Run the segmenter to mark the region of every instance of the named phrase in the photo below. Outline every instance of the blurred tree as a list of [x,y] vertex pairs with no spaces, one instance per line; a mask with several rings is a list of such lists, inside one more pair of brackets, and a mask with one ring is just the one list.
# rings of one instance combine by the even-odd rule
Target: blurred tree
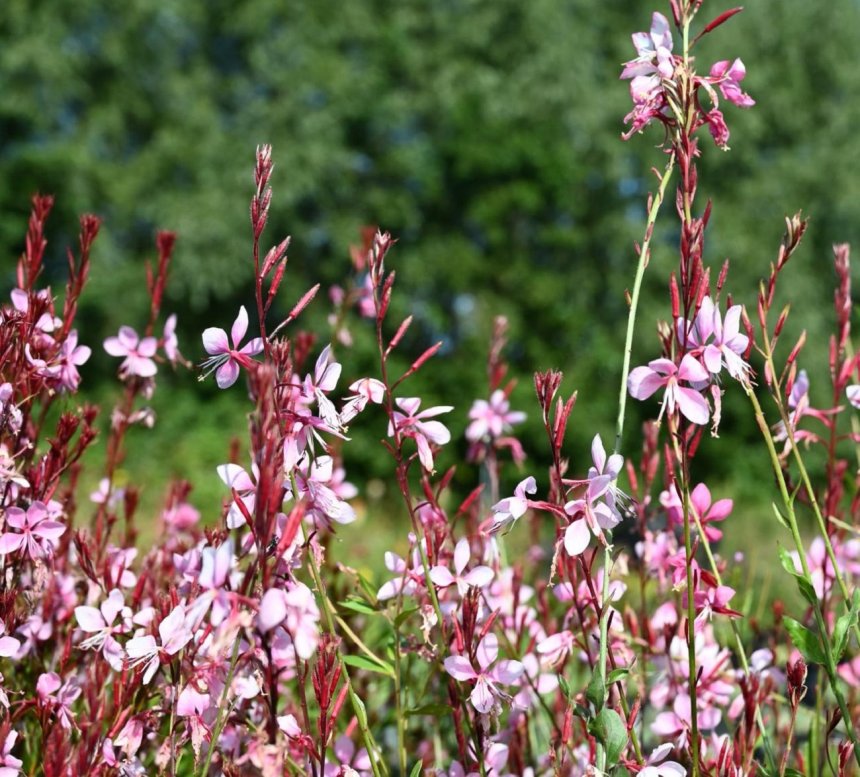
[[[511,321],[512,361],[522,375],[555,366],[568,372],[589,415],[577,441],[612,428],[625,313],[624,288],[633,281],[634,242],[641,234],[650,167],[660,163],[658,131],[624,144],[619,138],[628,104],[627,85],[619,82],[620,63],[634,56],[629,33],[648,28],[653,3],[595,3],[588,0],[399,0],[314,0],[128,0],[118,6],[100,1],[5,0],[0,31],[0,244],[8,257],[19,249],[29,194],[38,189],[57,194],[53,249],[58,261],[83,209],[105,216],[86,315],[105,334],[144,304],[139,257],[148,253],[157,226],[181,233],[171,304],[181,313],[189,356],[198,356],[197,330],[204,325],[229,322],[250,286],[248,203],[254,145],[270,141],[276,154],[275,195],[269,240],[294,235],[284,308],[313,281],[335,282],[347,267],[347,249],[364,223],[379,224],[400,239],[392,257],[399,272],[400,314],[415,313],[412,349],[442,338],[444,369],[426,371],[409,390],[457,404],[461,429],[472,398],[484,392],[482,353],[493,314],[506,313]],[[728,156],[706,147],[701,181],[716,207],[709,252],[714,267],[732,257],[731,287],[748,304],[780,238],[783,215],[802,207],[813,219],[806,248],[793,271],[797,289],[813,304],[802,325],[820,333],[830,319],[830,243],[858,238],[860,163],[855,131],[860,114],[857,44],[860,8],[854,1],[759,0],[699,51],[703,71],[716,59],[742,56],[750,73],[744,85],[759,103],[750,112],[727,108],[733,150]],[[658,234],[636,350],[639,361],[655,356],[652,322],[668,313],[662,279],[676,261],[672,232]],[[355,356],[361,366],[372,358],[368,341],[359,337]],[[516,394],[516,403],[532,409],[528,376]],[[704,13],[714,16],[730,4],[709,1]],[[533,410],[529,437],[541,448]],[[825,356],[807,354],[820,370]]]

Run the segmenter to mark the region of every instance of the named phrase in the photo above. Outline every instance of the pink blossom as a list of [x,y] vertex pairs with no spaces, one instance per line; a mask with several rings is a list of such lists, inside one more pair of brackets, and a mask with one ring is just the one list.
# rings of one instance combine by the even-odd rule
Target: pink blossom
[[178,605],[159,623],[158,628],[161,646],[152,634],[133,638],[126,645],[126,649],[130,666],[134,667],[144,664],[143,683],[148,684],[152,679],[159,666],[162,657],[169,657],[175,655],[191,640],[193,635],[187,624],[185,611],[183,605]]
[[731,63],[727,60],[716,62],[710,70],[710,81],[718,86],[724,98],[740,107],[751,107],[756,103],[750,96],[742,91],[739,82],[743,80],[746,74],[745,67],[741,59],[737,58]]
[[666,387],[661,414],[666,409],[673,414],[676,406],[685,417],[694,424],[705,425],[711,415],[706,399],[695,389],[678,385],[681,380],[694,383],[706,382],[709,374],[700,363],[690,354],[684,354],[679,368],[671,360],[663,358],[652,360],[647,367],[641,366],[632,370],[628,378],[628,389],[632,397],[641,400],[647,399],[661,387]]
[[527,495],[536,493],[537,489],[536,480],[532,475],[523,480],[516,486],[513,497],[509,497],[500,501],[492,507],[494,515],[490,531],[494,533],[514,524],[528,509],[530,502]]
[[125,357],[120,367],[120,374],[123,378],[134,376],[145,378],[153,377],[157,371],[157,366],[153,358],[157,350],[157,339],[151,336],[145,337],[141,340],[135,330],[128,326],[121,326],[117,336],[107,338],[104,342],[104,348],[109,355],[117,357]]
[[503,390],[498,389],[492,393],[489,401],[479,399],[474,402],[469,412],[470,423],[466,431],[466,438],[473,443],[486,438],[496,439],[511,431],[513,425],[523,422],[527,415],[520,411],[511,411],[508,398]]
[[464,575],[463,573],[469,561],[471,552],[469,541],[465,537],[457,543],[454,553],[454,575],[447,567],[440,565],[434,566],[430,571],[430,578],[437,587],[444,588],[456,584],[459,594],[464,597],[470,586],[481,588],[485,587],[492,581],[494,574],[491,568],[482,565],[475,567]]
[[402,592],[404,596],[413,596],[424,584],[424,576],[423,567],[417,548],[413,553],[413,566],[409,568],[405,560],[393,552],[386,551],[384,555],[384,562],[387,569],[397,576],[385,583],[378,591],[377,598],[381,601],[386,601],[396,597]]
[[41,674],[37,682],[37,694],[42,705],[55,713],[64,729],[69,730],[75,727],[74,714],[71,710],[71,706],[81,694],[81,689],[70,682],[63,685],[60,676],[53,672]]
[[420,398],[396,398],[395,403],[403,412],[395,411],[388,427],[388,436],[393,436],[396,430],[402,435],[413,438],[417,444],[419,458],[424,469],[430,472],[434,472],[434,462],[431,444],[440,445],[447,444],[451,438],[450,432],[441,422],[424,420],[454,410],[453,406],[437,406],[418,412],[421,402]]
[[341,775],[352,777],[369,777],[372,767],[370,759],[366,749],[362,748],[358,750],[350,737],[343,735],[336,739],[334,745],[334,753],[340,764],[326,763],[325,777],[341,777]]
[[22,533],[7,532],[0,537],[0,555],[10,554],[20,549],[25,549],[27,554],[32,560],[41,559],[52,555],[57,542],[66,530],[66,525],[51,519],[48,508],[43,502],[37,501],[31,504],[26,512],[19,507],[9,507],[6,512],[7,527],[18,529]]
[[854,407],[860,409],[860,384],[848,385],[846,391],[846,396],[850,404]]
[[241,366],[247,368],[252,364],[250,357],[260,353],[263,349],[263,342],[261,338],[253,338],[244,347],[240,347],[248,328],[248,315],[246,309],[242,306],[232,326],[231,332],[232,346],[224,329],[212,327],[205,329],[202,336],[204,348],[210,357],[201,364],[205,377],[215,371],[216,383],[220,388],[225,389],[233,385],[238,378]]
[[625,64],[620,79],[631,79],[631,96],[635,102],[646,100],[657,90],[661,88],[661,79],[670,79],[674,72],[674,63],[672,54],[673,42],[669,22],[662,14],[655,12],[652,16],[651,28],[649,32],[637,32],[632,35],[633,44],[637,52],[637,58]]
[[15,745],[19,733],[11,729],[6,735],[2,750],[0,754],[0,777],[17,777],[23,765],[23,761],[10,754]]
[[[250,515],[254,514],[256,499],[256,485],[251,476],[243,468],[236,464],[230,463],[219,466],[215,469],[224,484],[237,493],[240,500]],[[246,525],[244,514],[238,505],[233,500],[227,514],[227,527],[231,529],[238,528]],[[255,479],[258,474],[256,463],[251,467]]]
[[115,671],[121,671],[123,662],[123,649],[112,635],[127,633],[131,627],[132,610],[125,605],[123,593],[115,587],[99,607],[81,606],[75,608],[75,616],[81,631],[91,635],[78,645],[83,649],[102,649],[104,657]]
[[514,660],[503,660],[493,667],[498,657],[498,638],[491,632],[485,636],[478,646],[476,656],[479,669],[475,670],[466,656],[451,656],[445,659],[444,666],[449,675],[462,682],[475,682],[475,686],[470,695],[471,702],[479,713],[487,713],[492,709],[498,699],[509,699],[508,695],[499,689],[498,685],[510,685],[516,683],[524,670],[522,663]]
[[686,769],[675,761],[669,761],[665,760],[673,749],[672,743],[666,743],[656,748],[647,758],[645,767],[638,773],[638,777],[686,777],[687,773]]
[[368,402],[379,404],[383,402],[386,390],[385,385],[379,380],[372,378],[364,378],[351,383],[348,389],[354,393],[345,399],[345,404],[340,416],[342,424],[346,424],[364,410]]
[[551,666],[559,666],[576,647],[576,639],[572,632],[568,630],[564,630],[548,637],[538,642],[536,647],[536,651],[541,657],[542,662]]
[[740,331],[743,306],[735,305],[728,309],[724,318],[709,296],[703,298],[693,326],[681,317],[677,322],[678,338],[680,343],[691,350],[692,355],[700,354],[705,366],[709,372],[715,375],[725,366],[730,375],[737,380],[744,380],[750,371],[749,365],[741,359],[749,344],[749,337]]
[[[340,485],[334,479],[333,458],[327,455],[318,457],[310,464],[305,462],[296,469],[296,483],[299,496],[307,500],[309,509],[309,516],[318,527],[330,529],[333,521],[342,524],[352,523],[355,519],[355,512],[349,504],[339,497],[335,489]],[[340,476],[344,477],[341,469]]]
[[287,589],[274,588],[267,590],[260,602],[257,618],[258,629],[265,633],[282,624],[292,639],[299,657],[306,660],[312,656],[319,641],[319,628],[320,612],[313,594],[305,584],[296,581],[290,584]]
[[162,340],[164,352],[170,362],[174,364],[182,358],[178,346],[178,339],[176,334],[177,314],[171,314],[166,320],[164,326]]

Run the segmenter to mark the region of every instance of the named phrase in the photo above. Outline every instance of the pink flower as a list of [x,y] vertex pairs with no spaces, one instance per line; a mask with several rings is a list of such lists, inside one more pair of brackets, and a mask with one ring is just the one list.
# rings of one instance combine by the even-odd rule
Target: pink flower
[[192,633],[186,622],[185,610],[182,605],[177,605],[158,625],[159,636],[161,641],[160,647],[153,635],[147,635],[131,639],[126,645],[126,651],[132,668],[146,663],[143,675],[143,683],[148,684],[152,679],[159,666],[162,656],[172,656],[179,652],[192,638]]
[[475,567],[465,575],[462,575],[470,559],[471,552],[468,539],[464,538],[457,543],[454,553],[454,566],[456,574],[452,574],[447,567],[440,565],[434,566],[430,571],[430,578],[436,586],[443,588],[456,584],[459,594],[464,597],[470,586],[483,588],[492,581],[494,574],[491,568],[482,565]]
[[527,494],[535,494],[537,490],[536,480],[533,476],[529,476],[520,482],[515,489],[514,496],[502,500],[493,506],[493,522],[489,531],[495,533],[508,526],[512,526],[527,510],[529,506],[529,500]]
[[639,772],[638,777],[686,777],[687,773],[686,769],[675,761],[669,761],[665,760],[673,749],[672,743],[666,743],[656,748],[648,757],[646,761],[646,766]]
[[0,756],[0,777],[17,777],[24,763],[19,759],[11,755],[11,751],[15,744],[19,733],[11,729],[6,736]]
[[21,533],[8,532],[0,536],[0,555],[6,555],[23,548],[32,560],[39,559],[52,555],[56,543],[66,530],[66,526],[56,520],[50,520],[48,507],[40,501],[32,502],[26,512],[20,508],[11,507],[6,510],[6,520],[7,526],[20,530]]
[[664,358],[653,360],[646,366],[641,366],[632,370],[628,378],[628,389],[632,397],[641,400],[647,399],[662,387],[666,387],[661,413],[668,408],[669,413],[674,413],[676,405],[685,417],[693,423],[703,425],[707,423],[710,416],[709,408],[706,400],[696,389],[678,385],[681,380],[694,383],[701,383],[709,380],[708,372],[691,354],[685,354],[679,368],[671,360]]
[[850,404],[854,407],[860,409],[860,385],[855,384],[847,386],[846,391],[846,396]]
[[336,739],[334,746],[334,753],[340,764],[326,763],[325,777],[347,777],[369,777],[372,767],[370,759],[366,749],[362,748],[356,751],[355,745],[350,737],[343,735]]
[[511,411],[507,395],[500,388],[492,393],[489,402],[479,399],[474,402],[469,412],[470,423],[465,434],[467,439],[472,442],[477,442],[486,438],[495,439],[512,430],[512,425],[523,422],[527,415],[520,411]]
[[257,618],[258,629],[265,633],[282,624],[292,639],[299,657],[306,660],[312,656],[319,641],[319,624],[320,613],[313,594],[307,586],[300,582],[294,582],[285,589],[274,588],[267,590],[260,602]]
[[445,659],[444,666],[449,675],[462,682],[475,682],[475,686],[470,695],[471,702],[479,713],[487,713],[492,709],[498,699],[506,699],[511,698],[497,686],[515,684],[524,671],[523,663],[513,660],[503,660],[493,667],[498,657],[498,638],[492,633],[485,636],[478,646],[476,653],[479,670],[475,670],[466,656],[452,656]]
[[[99,608],[88,606],[75,607],[75,616],[81,630],[91,635],[78,645],[83,649],[102,649],[104,657],[115,671],[122,670],[123,649],[112,635],[126,633],[131,627],[131,609],[125,605],[123,594],[119,589],[113,589]],[[119,615],[120,621],[115,623]]]
[[731,376],[738,380],[743,380],[749,372],[749,365],[741,358],[749,343],[749,337],[739,331],[743,309],[742,305],[734,305],[728,309],[724,318],[709,296],[703,298],[693,326],[681,317],[677,323],[678,338],[680,343],[691,350],[692,355],[700,355],[708,372],[717,375],[724,365]]
[[246,309],[242,306],[232,326],[231,332],[232,348],[228,339],[227,333],[221,328],[211,327],[204,330],[202,337],[204,348],[210,357],[203,362],[204,377],[215,371],[216,383],[220,388],[225,389],[233,385],[238,378],[241,366],[247,368],[252,364],[250,357],[260,353],[263,349],[263,342],[261,338],[254,338],[243,347],[239,348],[248,328],[248,317]]
[[710,78],[719,88],[724,98],[740,107],[750,107],[756,103],[750,96],[742,91],[739,82],[743,80],[746,74],[745,67],[741,59],[737,58],[731,63],[727,60],[718,62],[713,65],[710,72]]
[[399,398],[394,401],[403,412],[395,411],[388,427],[388,436],[393,436],[395,429],[405,436],[412,437],[417,445],[419,458],[424,469],[430,472],[434,472],[434,462],[431,444],[440,445],[448,443],[451,438],[450,432],[441,422],[423,420],[454,410],[453,406],[437,406],[418,412],[421,402],[420,398]]
[[104,342],[104,348],[109,355],[117,357],[125,357],[120,367],[120,374],[123,378],[134,376],[145,378],[153,377],[157,371],[157,366],[153,358],[157,349],[157,339],[153,337],[146,337],[141,340],[133,328],[126,326],[121,326],[117,336],[107,338]]
[[165,354],[170,362],[174,364],[182,358],[178,348],[178,339],[176,335],[177,314],[171,314],[166,320],[164,325],[162,341]]
[[636,59],[626,63],[620,79],[631,79],[631,95],[635,103],[649,99],[655,91],[661,89],[661,79],[670,79],[674,71],[674,63],[672,55],[673,42],[668,19],[656,11],[652,17],[651,31],[634,33],[632,39],[638,55]]
[[344,407],[340,415],[341,423],[347,424],[360,413],[364,410],[368,402],[379,404],[383,402],[386,390],[384,385],[381,381],[371,378],[363,378],[352,383],[348,388],[354,393],[346,398]]
[[69,730],[75,727],[73,714],[70,707],[81,694],[81,689],[70,682],[63,685],[60,676],[53,672],[41,674],[37,682],[37,694],[42,705],[54,711],[64,729]]

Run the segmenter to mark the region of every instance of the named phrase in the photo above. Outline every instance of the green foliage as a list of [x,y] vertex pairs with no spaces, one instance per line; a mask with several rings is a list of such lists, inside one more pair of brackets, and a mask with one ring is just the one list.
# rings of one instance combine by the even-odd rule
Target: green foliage
[[[647,28],[653,3],[596,4],[585,0],[448,0],[441,2],[226,0],[131,0],[115,6],[94,0],[60,3],[5,0],[0,44],[0,134],[0,236],[8,282],[24,228],[28,196],[37,189],[58,195],[50,251],[57,268],[75,234],[77,213],[88,209],[105,217],[83,315],[90,343],[143,316],[142,266],[157,227],[180,233],[169,309],[179,311],[181,343],[192,360],[200,357],[199,332],[205,325],[227,325],[251,286],[247,203],[254,145],[273,143],[276,163],[270,241],[294,235],[280,307],[284,311],[313,282],[334,283],[348,270],[347,251],[362,224],[378,224],[399,238],[391,259],[398,272],[397,314],[416,316],[403,348],[415,354],[437,339],[446,343],[436,366],[409,380],[403,390],[455,404],[454,434],[462,431],[470,401],[486,393],[483,354],[494,314],[510,317],[512,368],[522,379],[513,403],[530,411],[525,448],[537,454],[544,446],[530,387],[533,370],[560,367],[580,393],[569,450],[583,452],[593,433],[612,429],[627,286],[634,267],[633,241],[640,238],[659,130],[625,143],[618,140],[628,106],[627,85],[617,81],[620,63],[633,55],[628,33]],[[783,215],[801,208],[813,218],[806,243],[789,272],[813,314],[787,325],[786,344],[803,325],[817,343],[830,324],[830,243],[856,238],[860,215],[860,154],[852,153],[860,111],[856,40],[860,8],[852,1],[759,0],[728,24],[713,47],[706,37],[698,54],[703,71],[715,59],[742,56],[750,73],[744,85],[759,103],[749,111],[726,107],[733,151],[724,156],[703,139],[702,178],[715,207],[708,257],[715,276],[724,256],[733,259],[728,289],[749,305],[781,235]],[[640,361],[657,355],[652,322],[669,314],[662,279],[676,263],[675,234],[658,232],[634,352]],[[727,396],[722,434],[741,443],[754,432],[742,397]],[[738,477],[732,456],[711,454],[705,445],[698,460],[714,480]],[[379,433],[357,443],[357,466],[381,475]],[[178,424],[224,431],[202,409],[214,396],[204,391]],[[822,396],[826,353],[803,354],[800,364],[811,368],[813,400]],[[373,367],[370,334],[356,325],[355,372]],[[740,476],[758,493],[764,467],[746,461]],[[634,420],[654,414],[654,403],[633,408]],[[223,461],[223,436],[205,447]],[[318,300],[308,314],[320,321],[326,311]],[[182,471],[189,459],[178,453],[171,466]],[[708,3],[714,16],[725,3]]]

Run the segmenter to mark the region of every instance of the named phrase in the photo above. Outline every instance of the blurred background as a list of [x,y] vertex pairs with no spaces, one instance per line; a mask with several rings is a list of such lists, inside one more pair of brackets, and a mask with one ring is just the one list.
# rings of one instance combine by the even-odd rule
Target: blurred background
[[[111,402],[117,364],[98,345],[120,325],[143,326],[146,308],[143,259],[153,256],[156,229],[176,230],[179,236],[165,313],[178,312],[181,350],[197,364],[203,355],[199,334],[206,326],[229,327],[240,304],[253,300],[248,209],[255,145],[270,142],[275,150],[274,197],[266,245],[292,234],[287,278],[280,294],[281,314],[315,281],[327,290],[352,272],[348,252],[364,225],[378,225],[398,238],[388,264],[399,273],[391,328],[409,311],[416,319],[404,347],[405,360],[438,339],[445,343],[436,361],[403,389],[432,403],[455,404],[449,422],[460,454],[471,401],[487,395],[485,356],[494,315],[504,314],[511,324],[508,357],[520,381],[511,402],[530,416],[520,433],[529,457],[525,469],[545,482],[545,447],[530,376],[536,370],[563,369],[566,392],[580,391],[567,445],[576,471],[585,469],[592,435],[613,435],[626,311],[624,291],[632,282],[652,166],[663,167],[658,128],[624,143],[620,138],[629,104],[627,83],[618,81],[621,63],[634,57],[629,34],[649,28],[654,3],[580,0],[313,0],[75,0],[4,0],[0,13],[0,237],[5,288],[14,285],[14,262],[23,245],[30,195],[37,191],[57,196],[49,227],[52,282],[59,291],[66,245],[75,242],[78,213],[95,212],[104,219],[78,329],[96,353],[84,370],[84,397]],[[831,243],[857,240],[860,229],[860,5],[854,0],[757,0],[696,50],[702,72],[718,59],[743,58],[749,74],[742,85],[758,102],[750,111],[725,106],[732,151],[723,154],[703,137],[699,205],[714,200],[706,257],[713,269],[731,258],[728,289],[736,300],[750,305],[783,233],[783,217],[802,208],[812,222],[791,272],[795,308],[788,331],[810,330],[810,343],[800,363],[809,370],[814,403],[827,404],[826,335],[833,323]],[[192,499],[210,520],[225,494],[213,468],[226,460],[231,436],[243,436],[247,401],[239,385],[227,392],[162,367],[154,403],[160,419],[154,430],[135,430],[125,476],[143,486],[144,505],[157,506],[171,476],[190,478],[197,486]],[[768,514],[772,482],[747,404],[730,390],[723,413],[722,442],[703,442],[693,480],[707,480],[715,496],[735,495],[735,521]],[[634,353],[634,365],[658,356],[654,324],[669,313],[666,279],[676,264],[676,234],[668,217],[655,240]],[[350,477],[385,494],[384,421],[372,415],[345,452]],[[353,318],[354,346],[337,351],[350,378],[375,373],[370,323]],[[658,410],[654,402],[633,405],[624,452],[639,449],[638,423]],[[328,295],[321,292],[304,322],[327,332]],[[711,19],[732,3],[708,0],[702,15]],[[510,467],[501,488],[510,490],[522,475]],[[462,470],[457,477],[469,486],[478,473]],[[439,457],[443,469],[457,458],[451,453]]]

